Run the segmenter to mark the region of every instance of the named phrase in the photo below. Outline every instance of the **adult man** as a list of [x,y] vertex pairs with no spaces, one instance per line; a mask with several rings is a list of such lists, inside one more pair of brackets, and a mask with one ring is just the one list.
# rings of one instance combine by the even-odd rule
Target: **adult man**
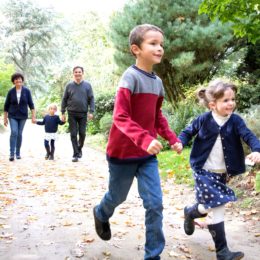
[[[94,107],[94,97],[91,85],[87,81],[83,80],[84,71],[83,67],[77,66],[73,68],[73,74],[74,80],[66,85],[62,101],[61,109],[62,115],[62,121],[66,121],[65,113],[67,108],[68,116],[69,128],[70,132],[72,145],[73,149],[73,156],[72,161],[77,163],[78,159],[82,157],[82,147],[83,147],[86,134],[87,119],[93,119]],[[79,133],[79,139],[76,137]],[[88,115],[88,107],[90,112]]]

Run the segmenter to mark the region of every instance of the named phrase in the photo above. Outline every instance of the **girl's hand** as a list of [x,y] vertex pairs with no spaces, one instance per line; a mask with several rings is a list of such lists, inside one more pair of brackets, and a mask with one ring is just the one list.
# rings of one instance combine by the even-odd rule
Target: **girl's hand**
[[183,147],[182,143],[176,142],[178,143],[176,143],[173,145],[171,145],[171,149],[175,151],[179,154],[182,152],[183,148]]
[[6,126],[7,128],[8,122],[8,118],[5,117],[4,120],[4,126]]
[[247,159],[255,163],[260,163],[260,153],[258,152],[253,152],[247,156],[246,159]]
[[157,154],[158,154],[163,147],[162,145],[158,140],[154,139],[150,144],[147,149],[147,152],[152,155]]

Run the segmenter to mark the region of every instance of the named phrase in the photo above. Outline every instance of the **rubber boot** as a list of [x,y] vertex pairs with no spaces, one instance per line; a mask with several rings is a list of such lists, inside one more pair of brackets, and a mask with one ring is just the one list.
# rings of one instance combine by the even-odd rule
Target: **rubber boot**
[[215,246],[216,250],[216,254],[217,260],[238,260],[243,258],[244,257],[244,253],[242,252],[231,252],[228,248],[225,233],[224,222],[220,222],[220,223],[209,225],[208,226],[209,232],[211,233]]
[[45,147],[46,151],[45,159],[48,160],[51,152],[50,151],[50,147]]
[[198,203],[197,203],[190,207],[185,206],[187,207],[184,208],[184,218],[185,216],[184,223],[184,230],[187,235],[191,235],[194,233],[195,227],[194,219],[199,218],[205,217],[208,215],[206,214],[201,214],[198,210]]

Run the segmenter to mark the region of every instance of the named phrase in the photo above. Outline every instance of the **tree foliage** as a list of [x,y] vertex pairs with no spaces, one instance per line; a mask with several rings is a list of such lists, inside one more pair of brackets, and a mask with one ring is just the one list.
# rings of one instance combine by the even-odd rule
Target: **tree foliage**
[[146,23],[154,24],[162,28],[165,34],[165,39],[164,46],[165,52],[164,57],[161,63],[155,67],[155,71],[163,80],[167,96],[170,102],[173,103],[184,96],[183,87],[203,82],[206,79],[214,74],[218,68],[219,62],[225,55],[231,52],[234,44],[231,30],[228,25],[224,25],[218,22],[212,23],[206,15],[198,15],[198,8],[201,1],[197,0],[192,1],[188,0],[141,0],[127,3],[123,10],[115,14],[111,20],[111,38],[114,44],[116,50],[115,57],[116,62],[120,68],[121,72],[134,61],[133,57],[129,54],[128,36],[131,29],[136,25]]
[[9,0],[3,8],[3,14],[5,18],[4,22],[1,26],[2,40],[3,51],[6,51],[6,57],[15,64],[16,69],[24,73],[27,81],[34,81],[35,85],[41,76],[46,75],[45,71],[46,65],[50,63],[57,48],[55,45],[53,40],[55,33],[57,33],[58,26],[55,22],[55,15],[52,10],[41,8],[31,1],[27,0]]
[[206,13],[213,21],[217,18],[224,23],[228,22],[232,22],[232,26],[234,33],[237,37],[247,37],[249,42],[256,43],[260,38],[260,7],[259,0],[204,0],[201,5],[199,9],[199,13]]

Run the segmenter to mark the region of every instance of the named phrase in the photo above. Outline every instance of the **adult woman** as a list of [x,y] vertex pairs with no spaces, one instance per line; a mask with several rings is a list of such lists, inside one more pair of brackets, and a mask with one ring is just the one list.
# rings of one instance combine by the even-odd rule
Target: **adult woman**
[[11,80],[14,85],[14,87],[10,89],[7,95],[4,106],[4,125],[7,126],[8,124],[8,118],[10,125],[11,130],[10,143],[10,155],[9,160],[14,161],[15,154],[17,159],[21,159],[20,152],[22,141],[22,134],[25,123],[28,117],[28,105],[30,109],[32,114],[32,121],[34,122],[36,121],[35,116],[35,111],[30,90],[23,85],[24,81],[24,76],[20,73],[15,73],[11,76]]

